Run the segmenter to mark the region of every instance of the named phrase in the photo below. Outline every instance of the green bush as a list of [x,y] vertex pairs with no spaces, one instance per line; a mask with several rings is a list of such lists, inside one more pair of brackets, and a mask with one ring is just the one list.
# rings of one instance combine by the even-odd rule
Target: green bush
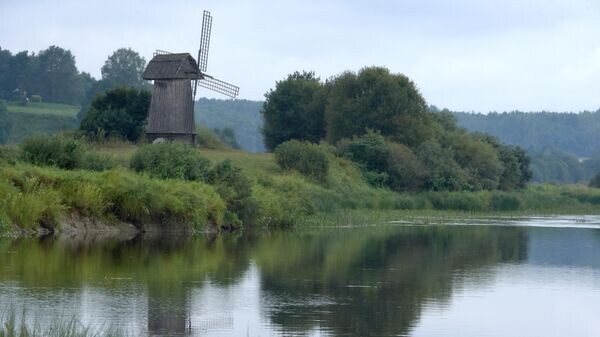
[[13,146],[0,146],[0,164],[2,163],[15,164],[19,158],[20,154],[19,150],[17,147]]
[[295,170],[304,175],[320,182],[326,181],[329,168],[329,163],[326,152],[317,145],[306,141],[290,140],[281,144],[275,149],[274,153],[277,164],[283,169],[288,170]]
[[471,192],[429,192],[427,195],[434,209],[441,210],[477,211],[483,211],[487,210],[485,202],[479,195]]
[[107,170],[112,169],[118,166],[118,165],[114,158],[108,155],[99,153],[94,151],[88,150],[83,153],[81,162],[78,168],[87,170],[92,171],[103,171]]
[[389,142],[379,133],[368,130],[366,134],[358,137],[354,137],[351,141],[347,140],[343,140],[339,142],[336,152],[338,155],[354,162],[358,164],[364,172],[365,178],[371,185],[379,187],[385,186],[395,191],[418,190],[424,185],[425,169],[415,154],[406,145]]
[[490,206],[492,210],[497,211],[515,211],[521,209],[522,203],[521,199],[517,196],[513,194],[506,193],[500,192],[493,192],[493,193],[490,199]]
[[196,142],[199,147],[209,149],[225,149],[229,147],[218,137],[216,133],[203,125],[196,125]]
[[145,172],[152,177],[163,179],[206,180],[210,165],[209,161],[190,145],[179,142],[164,142],[159,144],[151,144],[140,147],[133,156],[130,163],[130,167],[137,172]]
[[233,166],[230,160],[226,160],[216,165],[209,173],[207,182],[214,186],[216,191],[226,203],[230,216],[224,220],[233,225],[249,225],[254,223],[257,217],[258,205],[256,201],[252,196],[252,183],[247,177],[243,175],[240,168]]
[[87,135],[92,138],[101,139],[107,139],[112,137],[116,137],[132,141],[137,141],[143,134],[145,122],[150,103],[151,97],[150,92],[133,88],[123,87],[109,90],[104,93],[97,95],[93,101],[89,110],[83,118],[80,125],[80,129]]
[[30,101],[34,103],[38,103],[42,102],[42,97],[39,95],[33,95],[30,97]]
[[21,158],[25,161],[36,165],[53,166],[65,169],[73,169],[78,168],[82,161],[84,150],[83,145],[78,141],[61,135],[53,136],[47,136],[40,135],[33,136],[25,140],[21,145]]

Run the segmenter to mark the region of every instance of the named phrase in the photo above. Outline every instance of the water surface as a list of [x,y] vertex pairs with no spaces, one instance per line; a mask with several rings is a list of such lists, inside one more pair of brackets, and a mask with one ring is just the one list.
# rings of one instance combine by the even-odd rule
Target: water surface
[[30,320],[45,324],[58,317],[76,317],[85,324],[94,326],[109,325],[125,329],[135,336],[296,336],[600,336],[600,217],[543,218],[451,220],[441,225],[431,225],[426,221],[406,222],[349,228],[332,228],[253,235],[234,235],[188,238],[155,239],[142,237],[98,242],[68,238],[0,239],[0,308],[23,309]]

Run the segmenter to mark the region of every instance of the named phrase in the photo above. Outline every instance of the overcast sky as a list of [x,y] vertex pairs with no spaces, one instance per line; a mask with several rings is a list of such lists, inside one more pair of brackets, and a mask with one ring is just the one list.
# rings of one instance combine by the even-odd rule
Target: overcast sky
[[[345,70],[357,70],[364,66],[375,65],[385,66],[414,80],[428,103],[456,110],[472,111],[539,110],[571,111],[600,109],[600,1],[568,0],[412,0],[328,1],[290,0],[235,1],[163,0],[0,0],[0,47],[14,51],[28,50],[36,52],[53,44],[72,50],[79,68],[99,78],[101,65],[110,53],[121,47],[131,47],[149,60],[156,49],[197,54],[203,9],[210,10],[214,18],[208,69],[210,75],[241,86],[240,98],[259,100],[279,80],[295,70],[313,70],[324,79]],[[218,97],[203,91],[204,96]]]

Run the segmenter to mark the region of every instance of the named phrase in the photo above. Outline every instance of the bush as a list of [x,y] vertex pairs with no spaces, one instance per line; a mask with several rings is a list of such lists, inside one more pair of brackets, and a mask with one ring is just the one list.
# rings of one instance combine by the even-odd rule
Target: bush
[[107,139],[113,137],[117,137],[131,141],[137,141],[143,134],[145,122],[150,103],[151,96],[149,92],[145,90],[139,90],[132,88],[117,88],[105,92],[96,96],[89,110],[81,122],[80,129],[87,135],[94,138]]
[[13,146],[0,146],[0,164],[2,163],[15,164],[19,158],[20,154],[19,150],[17,147]]
[[209,149],[224,149],[229,148],[213,131],[203,125],[197,125],[196,128],[197,135],[196,136],[196,141],[199,147]]
[[490,199],[490,206],[492,210],[497,211],[515,211],[520,209],[522,204],[521,199],[517,196],[512,194],[500,192],[494,192]]
[[343,140],[338,143],[337,154],[358,164],[362,169],[368,183],[374,186],[381,187],[386,186],[395,191],[418,190],[423,186],[425,174],[426,170],[416,156],[409,148],[402,144],[387,142],[381,134],[368,130],[366,134],[358,137],[354,137],[351,141]]
[[94,151],[85,151],[82,156],[81,162],[78,168],[87,170],[92,171],[103,171],[107,170],[112,169],[118,166],[118,165],[114,158],[108,155],[99,153]]
[[277,164],[283,169],[288,170],[295,170],[304,175],[320,182],[326,181],[328,173],[329,165],[327,154],[317,145],[306,141],[290,140],[281,144],[275,149],[274,153]]
[[82,161],[84,149],[82,144],[78,141],[61,135],[53,136],[46,136],[38,135],[26,139],[21,145],[21,158],[25,161],[36,165],[49,166],[53,166],[65,169],[73,169],[78,168]]
[[158,144],[145,145],[139,148],[133,156],[130,163],[130,167],[137,172],[146,172],[152,177],[164,179],[200,180],[205,181],[208,175],[210,163],[207,159],[200,155],[200,153],[190,145],[179,142],[165,142]]
[[600,188],[600,173],[599,171],[590,181],[589,186],[592,187],[596,188]]
[[233,166],[230,160],[226,160],[216,165],[210,172],[207,181],[214,187],[217,192],[226,203],[230,216],[226,217],[225,221],[233,225],[244,224],[246,225],[254,223],[257,217],[258,205],[256,201],[252,196],[252,186],[251,182],[247,177],[243,175],[240,168]]
[[42,97],[39,95],[33,95],[30,97],[30,101],[34,103],[38,103],[42,102]]

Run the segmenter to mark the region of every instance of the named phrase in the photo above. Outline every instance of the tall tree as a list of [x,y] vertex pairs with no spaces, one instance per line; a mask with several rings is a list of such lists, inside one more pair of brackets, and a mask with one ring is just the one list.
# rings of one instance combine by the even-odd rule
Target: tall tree
[[129,48],[122,48],[117,50],[111,55],[108,58],[101,69],[102,80],[106,82],[105,87],[108,88],[118,86],[127,86],[141,88],[148,86],[148,82],[142,79],[142,74],[146,64],[146,60],[135,51]]
[[358,73],[346,71],[329,82],[331,88],[328,94],[325,117],[327,124],[327,137],[330,142],[334,143],[343,138],[350,138],[356,135],[365,134],[367,129],[375,130],[397,142],[411,146],[416,146],[432,137],[434,132],[433,123],[433,118],[427,110],[425,101],[412,81],[402,74],[392,74],[388,69],[380,67],[369,67],[361,69]]
[[262,130],[266,147],[272,151],[280,144],[291,139],[305,140],[312,142],[318,142],[325,136],[324,115],[324,108],[325,98],[323,85],[313,72],[295,72],[282,81],[277,82],[275,88],[271,90],[265,95],[266,99],[261,112],[264,121],[264,125]]
[[13,84],[10,83],[11,71],[11,65],[12,53],[8,50],[0,48],[0,98],[9,99],[11,92],[15,89]]
[[7,108],[5,102],[2,100],[0,100],[0,144],[2,144],[6,143],[7,139],[8,139],[11,127],[11,121],[7,112]]
[[39,79],[36,79],[36,93],[41,95],[45,101],[65,103],[78,103],[81,95],[81,89],[78,85],[77,77],[78,73],[75,63],[75,59],[70,51],[56,46],[50,46],[48,49],[40,51],[38,57],[38,73]]

